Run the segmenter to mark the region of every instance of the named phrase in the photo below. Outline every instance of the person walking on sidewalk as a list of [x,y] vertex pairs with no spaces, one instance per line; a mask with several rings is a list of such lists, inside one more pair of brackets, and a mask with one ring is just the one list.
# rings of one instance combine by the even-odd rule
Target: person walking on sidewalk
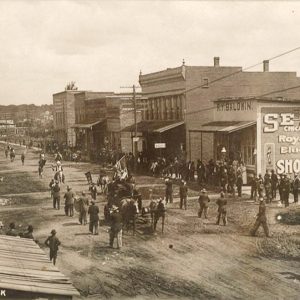
[[59,248],[58,248],[61,243],[57,237],[56,236],[56,231],[54,228],[51,232],[51,236],[48,237],[45,242],[45,245],[50,248],[50,261],[53,261],[54,266],[56,263],[57,255]]

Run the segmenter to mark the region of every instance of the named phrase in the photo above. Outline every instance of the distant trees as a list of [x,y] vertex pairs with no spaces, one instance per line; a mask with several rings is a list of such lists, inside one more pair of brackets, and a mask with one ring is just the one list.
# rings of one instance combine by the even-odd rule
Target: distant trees
[[68,83],[65,88],[66,92],[68,90],[78,90],[78,86],[77,88],[75,85],[76,82],[74,81],[72,81]]

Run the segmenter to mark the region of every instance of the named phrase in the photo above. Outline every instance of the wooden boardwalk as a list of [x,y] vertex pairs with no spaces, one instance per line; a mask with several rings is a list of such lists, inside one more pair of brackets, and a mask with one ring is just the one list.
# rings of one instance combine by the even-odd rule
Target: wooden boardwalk
[[0,289],[14,290],[15,291],[42,295],[40,294],[54,295],[64,297],[80,296],[78,292],[73,286],[69,279],[58,270],[49,260],[49,259],[44,252],[33,240],[10,236],[0,235]]

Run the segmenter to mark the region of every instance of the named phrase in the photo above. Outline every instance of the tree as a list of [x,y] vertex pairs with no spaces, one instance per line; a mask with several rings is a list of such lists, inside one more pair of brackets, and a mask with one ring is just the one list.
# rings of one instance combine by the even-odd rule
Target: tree
[[65,88],[66,92],[68,90],[78,90],[78,86],[77,88],[75,85],[76,82],[74,81],[72,81],[68,83]]

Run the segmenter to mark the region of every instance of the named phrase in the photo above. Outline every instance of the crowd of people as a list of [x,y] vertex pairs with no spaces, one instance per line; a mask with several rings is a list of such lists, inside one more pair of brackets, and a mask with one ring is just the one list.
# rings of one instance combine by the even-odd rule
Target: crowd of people
[[[176,158],[169,161],[164,158],[159,158],[151,162],[149,170],[153,176],[160,176],[165,178],[165,193],[164,197],[152,201],[148,207],[143,207],[142,196],[137,189],[132,172],[135,162],[140,170],[144,169],[145,161],[141,155],[137,163],[132,153],[125,155],[125,168],[116,168],[112,178],[101,172],[96,182],[92,181],[90,172],[86,173],[89,186],[88,191],[83,191],[76,195],[71,186],[66,186],[66,191],[61,185],[65,183],[62,163],[63,155],[59,152],[54,154],[56,164],[51,166],[54,174],[49,185],[50,193],[53,203],[53,209],[61,210],[61,198],[64,198],[64,212],[66,217],[74,217],[75,211],[78,212],[78,222],[84,226],[89,224],[89,232],[94,235],[99,235],[100,209],[96,203],[98,193],[105,195],[107,202],[104,212],[105,219],[110,225],[108,246],[113,247],[115,239],[119,250],[122,246],[122,230],[125,223],[132,222],[135,229],[135,217],[140,211],[144,216],[148,211],[151,215],[153,228],[155,230],[159,219],[162,218],[162,229],[164,225],[167,204],[173,203],[173,185],[179,182],[179,208],[187,210],[188,206],[188,196],[189,192],[188,183],[197,182],[200,187],[198,218],[208,218],[208,210],[211,200],[206,189],[211,186],[219,187],[220,195],[216,201],[217,209],[216,225],[220,225],[221,220],[224,226],[228,225],[227,206],[228,197],[242,197],[242,188],[247,182],[246,166],[243,162],[233,161],[229,163],[225,161],[217,161],[211,160],[206,164],[198,160],[196,164],[191,161],[185,162]],[[298,193],[300,186],[300,180],[296,174],[292,180],[285,174],[278,176],[274,170],[267,170],[264,176],[260,174],[254,176],[250,182],[251,190],[251,198],[255,201],[259,200],[259,207],[254,226],[250,231],[251,235],[255,235],[260,225],[263,227],[266,236],[270,236],[267,220],[266,203],[271,203],[276,197],[278,190],[281,203],[287,207],[289,203],[289,194],[293,192],[295,204],[298,202]],[[50,249],[50,259],[55,265],[60,242],[56,235],[56,231],[54,228],[45,243]],[[25,232],[18,232],[14,223],[10,223],[7,235],[33,239],[33,226],[29,225]],[[45,154],[41,152],[39,160],[39,177],[43,176],[43,168],[46,164]],[[7,158],[9,153],[14,152],[13,147],[9,146],[4,150]],[[24,166],[25,153],[22,153],[21,160]],[[0,229],[3,230],[3,225],[0,221]]]

